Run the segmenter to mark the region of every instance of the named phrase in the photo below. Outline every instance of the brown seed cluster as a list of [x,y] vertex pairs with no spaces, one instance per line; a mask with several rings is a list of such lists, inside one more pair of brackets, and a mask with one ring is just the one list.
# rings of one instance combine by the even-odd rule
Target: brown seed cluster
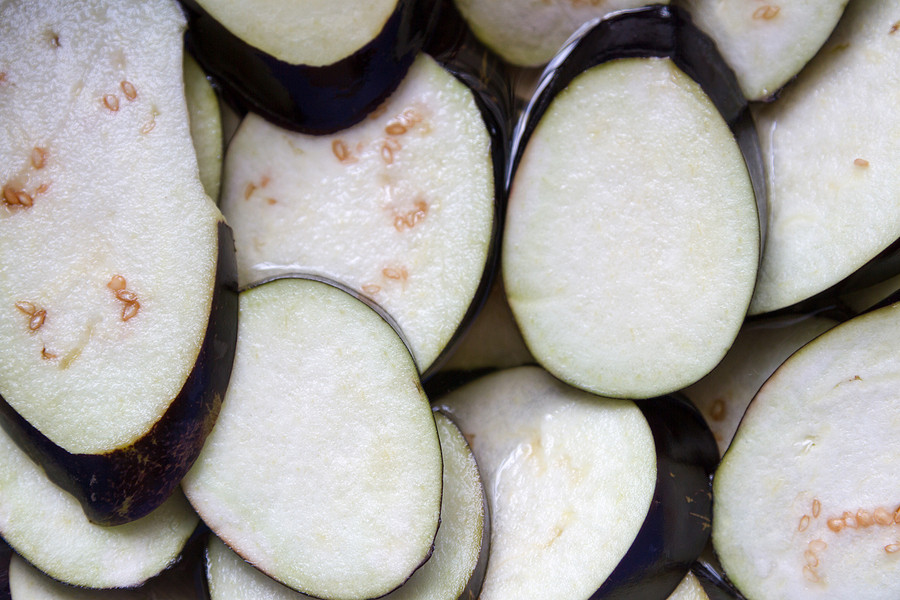
[[753,19],[758,20],[772,20],[780,13],[780,6],[770,5],[765,5],[756,9],[753,14]]
[[12,209],[29,208],[33,206],[34,200],[32,196],[22,189],[9,184],[2,188],[2,201],[5,206]]
[[46,321],[47,313],[45,309],[39,307],[32,302],[24,301],[19,301],[14,304],[17,309],[28,317],[28,328],[30,333],[34,333],[42,327]]
[[121,317],[123,321],[127,321],[137,315],[140,308],[140,304],[135,293],[127,289],[127,283],[124,277],[117,274],[112,277],[106,286],[114,292],[116,299],[123,303],[123,307]]
[[[120,101],[117,93],[109,93],[103,95],[101,102],[102,106],[111,112],[117,112],[120,108]],[[136,87],[130,82],[126,80],[122,80],[119,85],[119,86],[127,101],[134,101],[138,95]]]
[[875,525],[884,527],[896,524],[900,524],[900,506],[892,513],[883,507],[878,507],[871,512],[860,507],[854,514],[849,511],[845,511],[838,517],[832,517],[827,520],[827,525],[830,530],[836,533],[840,533],[843,529],[852,529],[867,528]]
[[428,209],[428,205],[426,201],[422,199],[418,199],[415,203],[413,209],[403,214],[397,215],[394,220],[394,227],[399,233],[413,228],[427,216]]
[[[32,207],[36,198],[47,191],[51,183],[45,182],[40,184],[30,192],[26,190],[26,186],[23,182],[28,180],[29,176],[27,167],[22,173],[6,183],[0,191],[0,204],[10,210],[28,209]],[[30,171],[40,171],[46,166],[49,154],[45,147],[35,146],[31,151],[29,157]]]

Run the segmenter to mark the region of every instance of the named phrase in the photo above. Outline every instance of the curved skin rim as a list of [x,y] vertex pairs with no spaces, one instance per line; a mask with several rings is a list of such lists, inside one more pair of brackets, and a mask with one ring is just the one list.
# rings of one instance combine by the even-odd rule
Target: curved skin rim
[[493,223],[482,276],[471,302],[458,327],[436,359],[421,374],[423,383],[436,374],[466,333],[485,303],[500,268],[500,247],[507,200],[507,189],[505,185],[505,170],[509,155],[511,133],[512,93],[507,81],[504,65],[485,46],[475,38],[450,0],[441,0],[438,19],[440,26],[424,51],[430,55],[446,70],[469,89],[480,112],[490,139],[494,195]]
[[[479,467],[478,472],[479,481],[482,493],[482,505],[483,517],[481,539],[481,545],[479,551],[479,557],[469,579],[457,600],[471,600],[479,597],[482,588],[490,554],[491,522],[490,509],[486,492],[486,488]],[[443,415],[453,426],[458,428],[450,414],[438,408],[433,408],[434,412]],[[477,461],[473,452],[471,455],[477,466]],[[465,445],[469,446],[467,440]]]
[[683,395],[672,394],[636,402],[652,430],[657,454],[657,482],[647,516],[631,546],[616,568],[590,600],[626,600],[636,598],[665,598],[674,591],[710,540],[712,511],[711,477],[719,459],[718,446],[701,413]]
[[12,555],[12,548],[0,537],[0,600],[11,600],[11,593],[9,583],[9,568]]
[[237,270],[231,228],[221,220],[218,224],[218,254],[210,320],[195,364],[183,387],[164,414],[143,437],[130,446],[102,454],[72,454],[55,444],[24,419],[0,396],[0,424],[29,457],[44,468],[50,480],[73,495],[81,504],[89,520],[100,525],[115,525],[129,522],[146,515],[168,498],[195,460],[217,417],[231,373],[237,335]]
[[552,101],[577,76],[591,67],[619,58],[669,58],[687,75],[698,83],[716,107],[735,137],[747,167],[756,200],[760,229],[760,248],[764,247],[767,221],[766,182],[760,145],[748,105],[734,74],[718,52],[714,42],[694,25],[687,12],[675,6],[657,5],[619,11],[606,18],[589,22],[578,31],[547,66],[541,76],[531,100],[525,108],[513,134],[509,166],[506,175],[506,187],[509,192],[517,168],[528,141]]
[[184,44],[198,63],[220,83],[230,100],[241,109],[258,113],[277,125],[286,129],[312,134],[333,133],[357,123],[378,106],[396,89],[436,24],[437,2],[418,0],[400,0],[380,33],[371,41],[347,58],[325,66],[294,65],[280,60],[247,44],[230,32],[192,0],[180,0],[189,22]]

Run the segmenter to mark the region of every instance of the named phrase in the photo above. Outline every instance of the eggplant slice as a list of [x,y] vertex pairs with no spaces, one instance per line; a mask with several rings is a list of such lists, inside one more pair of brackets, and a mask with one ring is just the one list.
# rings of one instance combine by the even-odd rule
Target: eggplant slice
[[[760,242],[759,218],[751,174],[757,171],[745,102],[711,42],[674,9],[655,7],[620,13],[590,29],[549,66],[538,93],[522,117],[515,139],[510,195],[502,253],[504,282],[510,305],[530,350],[543,366],[568,383],[604,396],[647,398],[678,390],[702,378],[720,361],[732,343],[746,314],[756,277]],[[744,156],[729,124],[742,132],[749,158]],[[702,84],[715,82],[708,96]]]
[[322,599],[359,599],[379,597],[400,586],[430,556],[440,517],[442,462],[436,426],[413,361],[402,339],[381,315],[347,292],[319,281],[288,278],[266,282],[241,293],[238,347],[233,376],[217,423],[195,465],[181,483],[189,499],[211,530],[244,558],[289,587]]
[[28,458],[8,436],[0,430],[0,534],[22,556],[55,579],[75,585],[97,588],[127,587],[139,585],[160,572],[178,557],[199,520],[179,489],[148,516],[117,527],[107,527],[90,523],[76,499],[52,483],[42,469]]
[[[432,556],[404,585],[383,598],[389,600],[412,598],[423,600],[463,600],[478,597],[483,579],[488,556],[490,535],[487,503],[477,466],[466,441],[456,426],[444,414],[435,414],[444,462],[441,522]],[[243,560],[216,537],[209,540],[207,558],[207,573],[211,600],[250,600],[263,597],[279,600],[310,598],[276,582]]]
[[115,2],[93,1],[73,13],[69,2],[7,3],[0,7],[0,64],[4,64],[4,93],[0,95],[0,181],[3,191],[0,209],[0,423],[57,482],[80,500],[90,518],[101,524],[118,524],[142,517],[168,498],[194,459],[213,422],[230,373],[237,318],[234,253],[229,230],[201,185],[190,132],[183,83],[183,17],[176,5],[164,0],[143,3],[133,10]]
[[[394,3],[379,1],[366,4],[374,15],[365,23],[355,23],[361,4],[342,2],[319,2],[317,7],[282,4],[283,12],[264,10],[247,12],[247,3],[182,0],[189,22],[186,44],[203,68],[215,78],[229,99],[244,111],[256,112],[284,128],[312,134],[331,133],[352,126],[378,107],[397,87],[430,34],[435,22],[438,3],[430,0],[398,0]],[[364,39],[374,33],[373,37],[354,51],[353,35],[362,34]],[[372,32],[371,26],[383,22],[381,29]],[[355,31],[343,29],[348,19]],[[315,43],[318,36],[325,36],[327,42]],[[392,6],[393,10],[385,19],[383,12]],[[226,24],[216,19],[218,13]]]
[[[558,3],[529,0],[494,2],[482,0],[455,0],[456,4],[477,36],[489,47],[511,64],[521,66],[541,66],[547,63],[574,33],[585,23],[608,15],[618,10],[641,7],[647,4],[646,0],[594,0],[587,2]],[[655,4],[669,4],[667,0]]]
[[900,10],[891,2],[851,2],[827,45],[780,95],[777,100],[754,110],[766,167],[769,193],[768,235],[750,313],[760,314],[777,310],[806,312],[834,301],[836,297],[900,274],[900,204],[897,200],[900,187],[900,124],[894,91],[900,86],[900,74],[894,67],[900,60]]
[[521,367],[485,376],[445,396],[436,403],[454,419],[471,444],[487,488],[492,518],[491,551],[481,599],[537,597],[552,599],[666,598],[677,586],[708,541],[711,506],[709,476],[717,461],[715,442],[698,412],[688,402],[671,396],[639,403],[597,397],[563,384],[538,367]]
[[820,336],[793,355],[767,381],[748,408],[735,437],[715,474],[713,536],[715,550],[727,577],[748,599],[894,599],[900,595],[900,485],[895,466],[900,458],[900,447],[896,442],[900,429],[896,415],[897,389],[900,378],[900,305],[896,304],[849,320]]
[[676,0],[676,4],[684,7],[690,14],[697,26],[715,40],[719,51],[734,71],[746,98],[750,100],[762,100],[771,98],[792,78],[797,74],[825,43],[843,13],[848,0],[784,0],[771,4],[738,0]]
[[427,55],[420,55],[403,84],[375,115],[355,127],[330,136],[310,136],[283,130],[254,115],[248,115],[230,144],[226,159],[222,209],[235,230],[239,276],[242,286],[280,273],[305,272],[340,281],[377,302],[398,322],[423,373],[430,368],[481,304],[491,280],[495,240],[499,234],[498,179],[492,149],[496,147],[471,91]]

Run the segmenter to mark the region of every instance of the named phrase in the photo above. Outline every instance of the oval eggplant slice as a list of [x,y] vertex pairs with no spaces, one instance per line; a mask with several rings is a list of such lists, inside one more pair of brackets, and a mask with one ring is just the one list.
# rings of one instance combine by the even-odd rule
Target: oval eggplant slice
[[[444,462],[441,522],[432,556],[404,585],[383,598],[389,600],[412,598],[423,600],[446,600],[478,598],[488,556],[489,534],[486,498],[472,453],[461,433],[446,416],[438,413],[435,417],[438,428]],[[211,600],[248,600],[264,597],[274,600],[287,600],[309,598],[278,583],[244,561],[217,538],[213,537],[209,543],[207,558],[207,574]]]
[[[482,0],[455,0],[456,4],[477,36],[489,47],[511,64],[522,66],[540,66],[548,62],[572,35],[585,23],[608,15],[618,10],[641,7],[648,3],[644,0],[608,0],[585,2],[557,3],[532,0],[493,2]],[[655,4],[669,4],[667,0]]]
[[428,370],[481,303],[491,279],[493,247],[499,232],[497,181],[503,177],[494,171],[491,137],[470,90],[426,55],[420,55],[402,86],[371,119],[333,136],[311,136],[285,131],[252,114],[247,116],[230,144],[226,158],[222,208],[235,231],[239,276],[243,285],[284,272],[309,272],[339,281],[376,301],[398,322],[423,373]]
[[682,391],[700,410],[713,433],[722,455],[727,449],[746,409],[761,386],[776,369],[793,353],[814,338],[837,324],[837,319],[822,315],[794,315],[746,322],[728,352],[715,369],[702,379]]
[[[182,0],[190,24],[185,43],[200,64],[222,87],[229,99],[242,108],[262,115],[281,127],[313,134],[331,133],[352,126],[378,107],[399,84],[434,26],[437,3],[429,0],[399,0],[394,3],[376,2],[365,4],[377,15],[370,20],[363,18],[358,2],[348,9],[345,2],[318,2],[319,7],[284,5],[282,14],[274,10],[248,11],[247,3]],[[357,49],[339,49],[337,40],[347,41],[358,32],[365,36],[376,34]],[[264,30],[269,27],[299,27],[299,32],[273,34]],[[309,47],[314,52],[293,56],[280,52],[291,52]],[[355,32],[343,29],[341,23],[352,21]],[[248,31],[235,34],[229,28],[248,27]],[[317,36],[326,36],[327,43],[315,43]],[[381,29],[373,32],[370,27],[383,22]],[[386,20],[377,14],[390,9]],[[221,15],[227,26],[219,22],[213,14]],[[301,39],[312,41],[307,47]]]
[[234,371],[218,421],[198,460],[182,482],[186,494],[209,528],[244,558],[289,587],[320,598],[345,599],[374,598],[396,589],[430,556],[440,516],[442,460],[437,431],[413,361],[401,338],[378,313],[346,292],[318,281],[290,278],[271,281],[241,293],[238,343]]
[[133,11],[115,2],[94,1],[73,16],[69,2],[7,3],[0,8],[0,62],[6,65],[4,94],[0,94],[0,180],[4,189],[0,218],[0,423],[57,482],[80,500],[92,521],[114,525],[144,516],[168,497],[196,456],[213,421],[230,372],[237,317],[234,253],[229,230],[201,186],[189,128],[183,85],[182,16],[175,4],[165,1],[143,3]]
[[[511,307],[530,351],[543,366],[568,383],[595,393],[614,397],[647,398],[681,389],[703,377],[719,362],[733,341],[744,318],[756,278],[760,236],[756,200],[746,164],[728,122],[744,116],[742,98],[719,89],[717,104],[677,65],[684,64],[703,76],[702,66],[660,56],[695,39],[675,11],[659,8],[623,13],[589,31],[547,75],[542,88],[521,120],[513,156],[521,156],[512,178],[502,253],[504,282]],[[717,108],[725,108],[729,118],[724,120]],[[718,62],[708,67],[727,69]],[[656,51],[644,45],[657,42]],[[617,38],[629,43],[618,47]]]
[[748,408],[735,437],[714,476],[713,546],[729,579],[747,598],[834,599],[843,598],[888,599],[900,596],[900,512],[900,487],[895,466],[900,458],[900,424],[896,417],[897,386],[900,381],[900,303],[847,321],[819,337],[793,355],[767,381]]
[[900,182],[900,117],[895,109],[895,90],[900,84],[900,74],[894,67],[900,60],[900,34],[896,25],[900,16],[894,4],[881,2],[856,2],[849,4],[831,39],[794,81],[785,88],[777,100],[754,111],[764,155],[769,193],[769,231],[750,312],[754,315],[781,309],[804,312],[831,302],[837,296],[873,284],[900,273],[900,203],[896,200]]
[[781,87],[797,74],[825,43],[843,13],[848,0],[781,0],[777,4],[753,3],[742,0],[676,0],[677,4],[685,7],[698,27],[714,39],[719,51],[734,71],[746,98],[754,101],[772,97]]
[[571,599],[584,598],[664,598],[673,591],[708,541],[710,512],[709,475],[717,459],[715,443],[699,413],[684,401],[671,396],[636,404],[630,401],[600,398],[561,383],[538,367],[522,367],[488,375],[449,394],[438,402],[441,409],[449,413],[470,441],[487,488],[492,518],[491,551],[481,599],[533,597]]
[[139,585],[163,570],[178,557],[198,522],[197,516],[179,490],[147,516],[117,527],[100,526],[89,522],[77,500],[52,483],[42,469],[29,459],[7,435],[0,429],[0,534],[16,551],[53,578],[75,585],[97,588],[124,587]]

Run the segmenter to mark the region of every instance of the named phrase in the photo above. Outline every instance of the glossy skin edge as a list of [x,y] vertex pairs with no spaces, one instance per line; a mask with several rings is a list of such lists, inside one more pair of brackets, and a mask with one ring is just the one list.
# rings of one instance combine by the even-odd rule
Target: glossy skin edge
[[637,405],[647,420],[653,433],[657,456],[657,483],[647,516],[630,549],[591,600],[624,600],[632,598],[665,598],[675,590],[691,566],[708,544],[712,513],[711,476],[718,462],[718,448],[712,434],[698,410],[683,396],[672,394],[667,396],[638,401]]
[[51,441],[25,420],[0,396],[0,425],[32,459],[43,467],[52,481],[76,497],[90,520],[101,525],[123,524],[145,516],[169,497],[196,458],[217,417],[231,373],[237,334],[237,291],[234,246],[230,228],[221,220],[218,225],[218,257],[210,318],[206,333],[193,369],[181,390],[162,417],[145,435],[130,446],[99,455],[69,453]]
[[715,105],[733,133],[746,163],[757,202],[762,248],[765,240],[766,207],[766,183],[758,137],[747,105],[734,74],[719,54],[713,41],[693,25],[688,13],[673,6],[649,6],[644,8],[621,11],[605,19],[588,23],[557,55],[548,65],[541,77],[534,95],[524,111],[513,135],[511,158],[507,172],[507,190],[511,187],[518,164],[530,137],[553,100],[577,76],[591,67],[619,58],[670,58],[684,73],[697,82]]
[[287,129],[313,134],[333,133],[359,122],[395,90],[436,23],[436,2],[417,0],[401,0],[378,36],[349,57],[323,67],[290,64],[252,47],[233,35],[192,0],[180,0],[188,20],[188,31],[185,36],[186,47],[205,70],[220,84],[230,101],[242,109],[259,113],[274,123]]
[[512,126],[512,95],[504,65],[495,55],[476,39],[450,0],[439,0],[440,9],[435,34],[431,37],[423,50],[470,90],[489,134],[494,184],[494,212],[490,243],[481,280],[470,305],[459,325],[442,352],[422,374],[422,381],[426,382],[439,371],[441,366],[454,350],[485,303],[499,270],[500,260],[500,246],[507,199],[504,175],[509,156],[510,138]]

